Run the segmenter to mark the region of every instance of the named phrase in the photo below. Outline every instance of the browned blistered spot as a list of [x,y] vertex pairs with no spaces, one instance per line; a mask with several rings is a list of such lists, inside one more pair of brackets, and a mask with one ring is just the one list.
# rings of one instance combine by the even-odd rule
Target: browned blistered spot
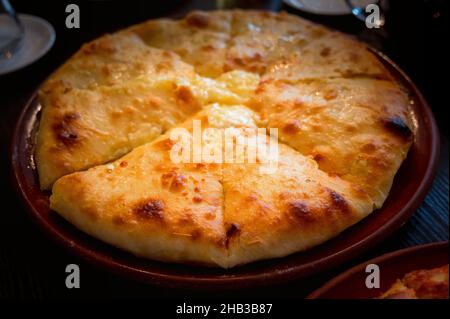
[[158,72],[162,72],[166,70],[168,70],[172,67],[171,63],[170,63],[166,61],[164,61],[157,63],[155,66],[155,71]]
[[309,223],[314,221],[314,216],[311,210],[308,205],[304,202],[300,200],[294,200],[288,203],[288,211],[289,215],[299,222],[304,223],[304,222]]
[[173,146],[177,143],[169,138],[158,141],[154,144],[154,148],[155,147],[162,150],[171,150]]
[[333,89],[329,88],[331,89],[326,89],[323,95],[323,96],[326,100],[330,100],[335,99],[338,95],[338,94],[337,90]]
[[205,28],[209,25],[211,18],[207,14],[199,12],[197,12],[190,14],[186,19],[186,23],[190,26],[200,28]]
[[286,124],[284,125],[283,130],[284,133],[290,134],[292,135],[300,131],[301,126],[299,121],[297,120],[291,119],[293,120],[288,120]]
[[240,228],[238,224],[233,223],[229,225],[227,229],[226,234],[226,235],[225,245],[228,249],[230,241],[240,233]]
[[260,83],[257,87],[255,91],[256,94],[259,95],[265,92],[265,86]]
[[215,49],[215,47],[211,45],[204,45],[206,46],[202,46],[201,49],[201,50],[206,51],[214,51]]
[[199,193],[200,191],[199,187],[195,187],[194,190],[194,192]]
[[190,88],[186,86],[179,86],[176,91],[176,96],[178,100],[186,104],[190,104],[194,102],[195,102],[195,98]]
[[320,162],[326,159],[326,158],[323,154],[317,153],[313,156],[313,158],[314,160],[319,163]]
[[82,52],[87,55],[90,55],[96,53],[100,53],[111,54],[115,52],[116,52],[116,48],[109,42],[109,36],[106,36],[105,38],[92,42],[88,44],[83,47]]
[[202,197],[198,196],[194,196],[193,198],[193,202],[195,203],[199,203],[203,201]]
[[198,119],[200,120],[202,124],[208,125],[209,123],[209,119],[207,115],[203,115]]
[[196,240],[202,237],[202,233],[201,230],[197,229],[196,229],[192,231],[190,235],[191,235],[191,239],[194,240]]
[[350,210],[349,205],[349,204],[345,198],[340,194],[331,189],[327,189],[328,192],[330,196],[331,201],[334,207],[338,209],[342,212],[347,212]]
[[246,199],[247,201],[252,202],[256,201],[258,200],[258,196],[255,194],[251,194],[247,196]]
[[178,192],[182,190],[184,188],[184,184],[185,184],[187,180],[186,177],[180,174],[181,175],[176,175],[172,180],[170,188],[170,190],[174,192]]
[[113,224],[117,225],[118,226],[124,225],[125,223],[125,221],[123,217],[119,216],[114,216],[112,219]]
[[110,64],[105,64],[107,65],[104,65],[101,69],[103,73],[103,74],[108,75],[106,76],[112,75],[116,72],[115,71],[114,65]]
[[196,163],[194,167],[196,169],[201,169],[206,167],[206,164],[204,163]]
[[193,217],[189,211],[190,210],[185,210],[179,217],[177,221],[178,225],[182,226],[193,225],[194,223]]
[[87,55],[91,55],[91,54],[95,53],[95,52],[97,48],[98,47],[97,42],[93,42],[86,45],[82,48],[82,52]]
[[278,194],[278,198],[281,200],[284,200],[289,198],[290,197],[292,193],[289,191],[283,190]]
[[161,182],[164,187],[168,186],[173,177],[176,176],[176,172],[172,171],[165,173],[161,175]]
[[173,58],[175,55],[175,53],[169,50],[164,50],[162,53],[164,57],[169,58]]
[[383,152],[381,152],[380,151],[379,156],[374,156],[368,157],[370,164],[371,165],[375,167],[377,167],[383,170],[388,168],[391,167],[391,161],[388,154],[383,154]]
[[243,57],[232,57],[231,59],[231,63],[240,68],[243,68],[250,71],[254,72],[259,73],[265,69],[265,67],[261,65],[257,64],[251,64],[255,62],[259,62],[262,60],[263,56],[260,52],[255,52],[253,53]]
[[356,50],[354,51],[350,51],[349,55],[350,61],[354,62],[356,63],[360,61],[361,57],[356,51],[358,51]]
[[393,134],[405,140],[409,140],[412,136],[412,132],[411,130],[407,125],[402,118],[398,116],[394,116],[394,117],[385,118],[381,120],[384,127]]
[[128,165],[129,164],[125,161],[121,161],[123,162],[120,162],[119,166],[123,168],[127,167]]
[[361,149],[361,151],[367,154],[370,154],[376,151],[376,146],[372,143],[367,143],[363,145],[362,145],[360,149]]
[[66,147],[70,147],[75,145],[75,144],[79,143],[79,135],[74,125],[74,124],[80,117],[79,113],[75,113],[66,113],[61,119],[57,120],[53,127],[54,134],[56,135],[57,140],[63,143]]
[[323,127],[319,124],[315,123],[311,123],[313,124],[310,124],[310,129],[314,132],[321,132],[323,131]]
[[332,50],[328,47],[324,47],[320,52],[320,54],[322,57],[326,57],[330,55],[331,51]]
[[358,129],[355,125],[349,124],[345,126],[345,130],[348,132],[352,133],[357,131]]
[[145,219],[163,220],[163,217],[164,204],[161,200],[157,200],[151,199],[139,204],[134,208],[133,212],[139,217]]
[[215,219],[216,216],[214,212],[208,212],[203,215],[206,220],[211,220]]
[[262,54],[258,52],[255,52],[255,53],[249,56],[247,60],[250,62],[255,61],[260,61],[262,58]]
[[218,169],[222,166],[220,164],[216,163],[209,163],[207,167],[209,171],[213,171]]
[[235,57],[232,59],[235,64],[239,66],[243,66],[244,64],[244,60],[242,58],[238,57]]
[[314,38],[319,38],[325,35],[326,33],[326,32],[323,28],[319,27],[317,28],[313,28],[311,32],[311,37]]
[[248,68],[248,71],[255,73],[262,74],[265,72],[266,68],[265,66],[261,65],[252,65]]
[[160,171],[164,171],[168,169],[168,165],[164,164],[159,164],[155,166],[155,170]]
[[94,221],[98,220],[98,214],[96,210],[92,208],[85,208],[84,211],[89,217],[90,218]]

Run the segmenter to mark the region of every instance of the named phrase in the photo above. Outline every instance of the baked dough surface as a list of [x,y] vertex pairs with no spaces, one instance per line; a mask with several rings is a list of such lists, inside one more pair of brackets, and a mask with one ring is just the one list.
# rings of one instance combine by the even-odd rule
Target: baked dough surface
[[[381,206],[388,195],[395,174],[406,156],[413,139],[414,129],[407,95],[365,45],[347,36],[288,14],[236,10],[232,11],[194,12],[181,20],[158,19],[149,21],[87,43],[45,82],[39,94],[43,108],[37,142],[36,159],[41,188],[52,189],[51,208],[84,232],[139,256],[164,261],[198,264],[228,268],[258,260],[285,256],[317,245],[337,235]],[[169,156],[174,144],[170,137],[176,128],[183,128],[193,132],[193,119],[221,134],[232,126],[243,140],[253,138],[257,127],[278,128],[278,137],[268,135],[255,141],[266,146],[275,141],[279,143],[277,168],[274,173],[263,173],[264,154],[256,162],[230,163],[174,163]],[[222,144],[216,135],[202,139],[202,147]]]

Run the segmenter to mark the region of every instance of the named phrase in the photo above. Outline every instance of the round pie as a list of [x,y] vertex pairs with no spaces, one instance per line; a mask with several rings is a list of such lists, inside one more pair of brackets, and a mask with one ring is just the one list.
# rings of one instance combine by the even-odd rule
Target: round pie
[[[162,261],[188,263],[228,268],[258,260],[285,256],[323,243],[359,221],[382,205],[390,190],[394,176],[407,154],[414,136],[414,125],[410,113],[408,96],[366,46],[348,36],[285,13],[234,11],[193,12],[181,20],[160,19],[149,21],[87,43],[45,82],[39,93],[42,110],[35,157],[42,189],[51,189],[50,207],[79,229],[103,241],[139,256]],[[242,141],[256,140],[258,146],[277,145],[277,169],[267,173],[262,168],[268,160],[260,153],[255,161],[207,161],[173,162],[171,153],[175,145],[172,135],[179,128],[194,134],[194,122],[221,134],[200,137],[200,145],[209,149],[222,149],[220,135],[230,128],[234,129],[233,150]],[[276,128],[278,133],[255,138],[256,128]]]

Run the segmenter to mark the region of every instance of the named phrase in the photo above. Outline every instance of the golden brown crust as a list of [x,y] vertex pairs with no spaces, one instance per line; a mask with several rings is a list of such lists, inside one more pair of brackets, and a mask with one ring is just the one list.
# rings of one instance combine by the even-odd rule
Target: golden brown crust
[[[167,261],[195,262],[210,265],[223,265],[225,250],[223,249],[224,235],[222,219],[222,187],[220,181],[221,167],[213,164],[207,164],[200,166],[193,164],[177,165],[170,162],[169,155],[170,149],[159,147],[158,143],[169,138],[165,136],[154,142],[137,148],[121,159],[110,164],[93,168],[85,172],[73,173],[58,180],[53,187],[53,193],[50,199],[52,209],[56,210],[66,219],[82,230],[102,240],[140,256]],[[127,166],[120,165],[125,161]]]
[[254,260],[286,256],[294,252],[305,250],[337,235],[343,230],[363,218],[372,211],[372,205],[368,196],[360,196],[352,185],[337,177],[331,177],[319,170],[315,162],[286,146],[280,143],[278,166],[275,174],[261,173],[261,163],[241,165],[237,164],[223,164],[224,205],[225,209],[224,221],[226,230],[231,226],[240,231],[233,231],[234,236],[228,240],[229,257],[231,265],[247,263]]
[[[85,45],[47,80],[39,93],[43,108],[38,138],[36,157],[41,187],[47,190],[54,182],[51,207],[80,229],[102,240],[141,256],[166,261],[197,263],[227,267],[267,258],[279,257],[317,245],[335,236],[382,204],[388,193],[395,173],[406,155],[415,132],[410,118],[407,98],[382,65],[366,46],[342,34],[285,13],[235,10],[231,11],[195,12],[180,20],[159,19],[145,22],[114,34],[104,36]],[[167,136],[178,126],[192,131],[192,119],[201,120],[204,127],[267,127],[279,129],[279,164],[275,173],[262,173],[263,157],[255,163],[226,164],[175,164],[167,157],[174,144]],[[242,131],[246,138],[254,133]],[[268,136],[261,143],[271,143]]]
[[414,128],[409,114],[408,99],[399,86],[389,81],[364,78],[352,78],[350,79],[330,79],[299,81],[293,84],[277,80],[268,80],[260,84],[251,105],[261,113],[261,118],[268,120],[268,127],[280,127],[279,139],[302,153],[314,159],[322,170],[331,175],[336,175],[355,184],[372,197],[375,207],[381,207],[390,189],[395,173],[404,159],[412,142]]
[[122,86],[101,87],[95,91],[75,88],[68,92],[61,94],[54,93],[42,94],[41,99],[44,109],[41,117],[36,154],[41,185],[45,189],[50,187],[56,179],[71,172],[81,170],[116,159],[136,147],[152,140],[174,125],[200,109],[200,102],[194,99],[180,98],[177,90],[155,87],[151,84],[135,82]]
[[197,72],[203,76],[216,77],[224,72],[224,64],[228,42],[230,41],[230,36],[232,17],[232,13],[225,11],[217,11],[209,13],[199,12],[191,12],[185,19],[178,21],[163,19],[150,21],[130,29],[137,34],[150,46],[172,51],[179,55],[184,61],[194,66]]

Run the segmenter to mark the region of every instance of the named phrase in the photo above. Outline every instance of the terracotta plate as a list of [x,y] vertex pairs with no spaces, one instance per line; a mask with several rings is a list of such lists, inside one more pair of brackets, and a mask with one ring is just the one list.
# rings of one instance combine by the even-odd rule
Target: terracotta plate
[[65,221],[49,208],[49,193],[39,190],[37,173],[34,167],[33,156],[36,129],[39,121],[40,107],[35,94],[25,106],[17,124],[13,138],[11,155],[14,180],[27,208],[31,215],[50,237],[93,263],[116,272],[134,277],[140,280],[162,285],[195,288],[218,288],[254,286],[309,276],[337,265],[375,245],[401,226],[420,205],[431,185],[437,164],[439,141],[439,135],[432,113],[422,95],[411,81],[402,71],[383,55],[377,53],[379,57],[397,79],[409,91],[413,103],[412,107],[417,129],[415,140],[407,158],[396,176],[393,187],[384,206],[356,225],[348,229],[336,238],[308,251],[292,255],[284,258],[258,262],[228,270],[213,269],[157,262],[138,258],[107,245],[83,233]]
[[[376,298],[389,289],[397,279],[401,279],[404,275],[412,271],[423,269],[431,269],[445,265],[449,263],[449,246],[448,242],[441,242],[424,245],[409,248],[386,254],[363,263],[354,267],[339,275],[308,296],[307,299],[361,299]],[[380,288],[368,289],[365,284],[365,280],[368,275],[365,270],[368,264],[375,264],[379,266],[380,274]]]

